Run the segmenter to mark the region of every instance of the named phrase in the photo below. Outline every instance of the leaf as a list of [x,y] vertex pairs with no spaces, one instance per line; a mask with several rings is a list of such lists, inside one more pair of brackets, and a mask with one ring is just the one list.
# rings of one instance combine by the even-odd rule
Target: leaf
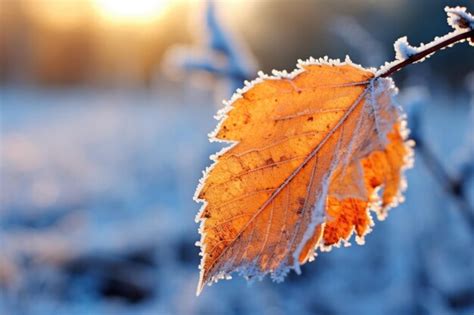
[[298,64],[298,69],[292,73],[278,72],[272,77],[263,75],[236,94],[219,116],[221,121],[215,132],[211,134],[211,140],[230,142],[233,144],[211,158],[216,162],[206,172],[196,192],[195,200],[205,202],[197,217],[200,222],[201,270],[198,295],[205,284],[226,277],[235,271],[250,279],[270,274],[278,282],[293,268],[299,274],[301,265],[314,257],[316,248],[325,250],[348,240],[354,230],[360,243],[373,225],[369,210],[375,211],[382,220],[388,209],[402,199],[400,193],[404,186],[402,172],[411,162],[411,143],[406,141],[405,123],[399,109],[391,100],[396,91],[391,79],[375,77],[373,69],[364,69],[348,60],[343,63],[326,59],[317,61],[313,59]]

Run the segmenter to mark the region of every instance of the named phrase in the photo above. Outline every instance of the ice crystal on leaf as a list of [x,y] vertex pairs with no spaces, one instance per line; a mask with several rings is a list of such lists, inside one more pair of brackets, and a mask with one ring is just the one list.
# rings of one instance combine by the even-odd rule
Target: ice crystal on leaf
[[221,113],[221,123],[211,136],[216,140],[233,143],[214,157],[215,163],[208,169],[196,194],[196,199],[205,203],[197,218],[201,223],[202,238],[200,244],[202,248],[201,277],[198,293],[204,284],[223,278],[235,271],[248,278],[261,277],[270,273],[274,279],[279,279],[291,269],[299,270],[299,266],[312,259],[316,248],[328,249],[332,246],[347,242],[354,232],[361,243],[373,224],[369,211],[373,209],[382,220],[387,210],[401,200],[400,192],[405,187],[402,172],[411,162],[411,143],[405,140],[407,135],[403,115],[393,101],[396,90],[391,79],[374,77],[374,70],[362,68],[348,60],[343,62],[327,59],[313,60],[298,63],[298,67],[293,73],[275,72],[273,77],[263,75],[236,94]]
[[413,48],[404,36],[395,43],[396,59],[377,69],[367,69],[355,64],[347,57],[344,62],[327,58],[300,61],[293,73],[274,71],[272,77],[259,72],[259,77],[238,90],[217,117],[220,121],[215,131],[210,134],[211,140],[231,144],[212,157],[214,164],[207,169],[196,191],[195,200],[204,203],[196,218],[200,224],[201,268],[198,295],[205,284],[229,277],[234,271],[247,278],[261,278],[268,274],[278,282],[292,269],[299,273],[301,265],[314,259],[316,250],[329,251],[333,246],[348,245],[351,235],[355,234],[357,243],[361,244],[373,225],[371,210],[381,220],[386,217],[388,209],[403,201],[402,193],[406,186],[403,171],[413,164],[413,141],[407,139],[405,116],[393,100],[398,91],[389,75],[409,64],[422,61],[437,51],[468,39],[472,33],[472,16],[461,8],[446,8],[449,23],[455,30],[426,44]]

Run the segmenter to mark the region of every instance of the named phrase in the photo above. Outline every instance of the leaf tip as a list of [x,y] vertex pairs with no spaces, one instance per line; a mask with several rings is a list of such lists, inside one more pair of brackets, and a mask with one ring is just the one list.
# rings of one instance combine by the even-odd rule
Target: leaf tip
[[204,288],[204,284],[202,280],[203,280],[202,277],[200,277],[196,291],[196,297],[199,297],[202,292],[203,288]]

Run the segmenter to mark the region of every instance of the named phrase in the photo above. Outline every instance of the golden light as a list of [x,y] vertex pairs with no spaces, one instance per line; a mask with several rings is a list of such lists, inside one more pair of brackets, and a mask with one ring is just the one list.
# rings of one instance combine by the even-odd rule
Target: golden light
[[161,14],[165,10],[167,6],[171,4],[172,0],[93,0],[96,8],[100,15],[105,19],[111,22],[120,23],[147,23],[154,22]]
[[47,1],[27,0],[22,3],[28,14],[36,21],[38,21],[43,24],[56,29],[66,30],[78,28],[86,21],[88,16],[90,13],[88,9],[88,3],[80,0],[61,0]]

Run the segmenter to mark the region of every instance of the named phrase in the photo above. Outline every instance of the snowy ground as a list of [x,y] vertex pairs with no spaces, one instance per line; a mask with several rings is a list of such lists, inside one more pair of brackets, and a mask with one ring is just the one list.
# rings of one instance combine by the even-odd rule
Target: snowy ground
[[[302,276],[290,275],[283,284],[272,283],[269,279],[249,285],[239,277],[206,288],[199,298],[194,297],[198,274],[198,248],[193,245],[199,238],[194,218],[199,206],[191,200],[202,169],[210,163],[208,156],[219,149],[219,145],[208,143],[206,134],[215,126],[213,98],[206,93],[188,89],[181,91],[174,86],[158,88],[155,93],[143,90],[37,89],[0,88],[1,115],[0,276],[0,315],[81,314],[405,314],[474,314],[474,234],[468,228],[453,201],[441,189],[420,159],[408,174],[409,187],[405,203],[392,211],[386,221],[377,223],[372,233],[366,237],[366,245],[334,250],[319,255],[315,262],[303,266]],[[468,124],[469,98],[444,93],[424,97],[421,107],[425,137],[444,164],[453,169],[465,143]],[[474,191],[470,188],[469,195],[474,201]]]

